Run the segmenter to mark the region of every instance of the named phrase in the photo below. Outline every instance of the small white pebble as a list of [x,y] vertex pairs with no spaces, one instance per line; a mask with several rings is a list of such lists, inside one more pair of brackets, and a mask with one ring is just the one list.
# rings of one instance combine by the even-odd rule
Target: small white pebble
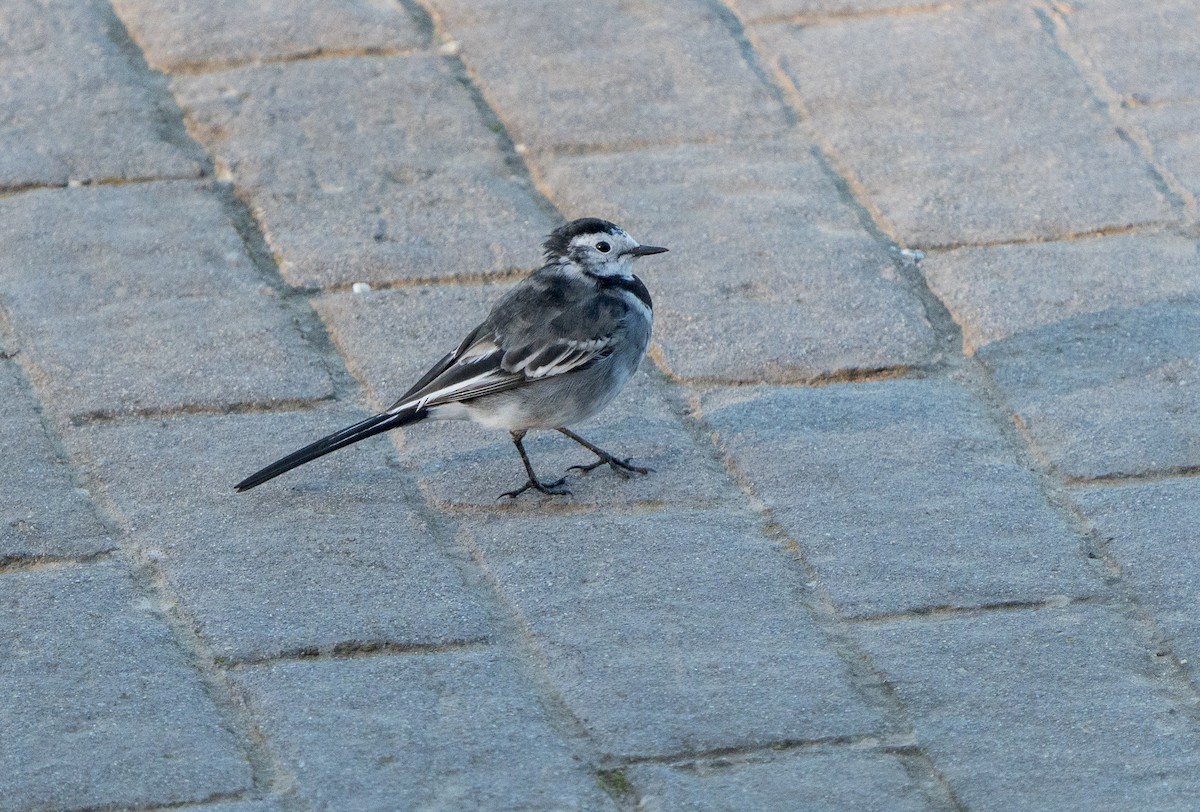
[[84,184],[82,180],[77,178],[69,178],[67,184],[68,188],[77,188],[83,186]]
[[527,145],[520,143],[516,143],[518,144],[514,144],[514,150],[517,154],[522,155],[526,154],[528,150]]
[[460,44],[454,40],[448,40],[441,45],[438,50],[440,55],[447,56],[454,56],[458,54],[460,50]]
[[355,294],[364,294],[370,292],[371,288],[369,284],[365,282],[357,282],[352,284],[352,292]]

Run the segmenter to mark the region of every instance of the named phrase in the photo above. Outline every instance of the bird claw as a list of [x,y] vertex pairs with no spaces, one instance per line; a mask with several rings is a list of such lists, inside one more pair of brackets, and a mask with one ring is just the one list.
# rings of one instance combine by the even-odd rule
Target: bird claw
[[588,465],[575,465],[569,466],[568,471],[578,470],[583,473],[588,473],[606,462],[602,459]]
[[609,465],[615,470],[619,470],[623,472],[631,472],[645,475],[651,473],[654,469],[647,466],[637,466],[630,464],[629,459],[623,460],[618,460],[614,459],[609,461]]
[[587,473],[602,465],[606,464],[615,472],[627,478],[631,473],[646,474],[652,472],[653,468],[634,466],[628,460],[620,460],[614,457],[601,457],[595,462],[588,465],[571,465],[568,470],[578,470],[583,473]]
[[520,488],[500,494],[497,499],[506,497],[514,499],[531,488],[548,495],[571,495],[571,490],[562,487],[566,480],[566,476],[552,483],[545,483],[532,479]]

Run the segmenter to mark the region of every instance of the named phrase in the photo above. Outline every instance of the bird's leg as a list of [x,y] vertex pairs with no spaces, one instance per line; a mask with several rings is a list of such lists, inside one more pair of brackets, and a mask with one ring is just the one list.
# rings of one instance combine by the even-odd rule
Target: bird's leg
[[503,493],[498,498],[506,497],[515,498],[530,488],[550,495],[569,495],[570,491],[561,487],[565,481],[565,477],[551,483],[543,483],[538,480],[521,441],[527,432],[523,431],[510,431],[511,438],[521,458],[528,477],[527,483],[518,489]]
[[654,470],[647,467],[640,467],[630,464],[629,459],[621,460],[569,430],[565,428],[557,428],[558,431],[591,451],[599,458],[596,462],[589,465],[578,465],[570,466],[568,470],[579,470],[586,473],[602,465],[607,464],[615,471],[625,476],[629,472],[647,474]]

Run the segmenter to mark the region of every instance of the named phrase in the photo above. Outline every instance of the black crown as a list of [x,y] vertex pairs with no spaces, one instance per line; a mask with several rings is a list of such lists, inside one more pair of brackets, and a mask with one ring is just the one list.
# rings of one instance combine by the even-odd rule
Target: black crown
[[582,234],[606,233],[610,235],[615,235],[620,232],[619,227],[609,221],[592,217],[574,220],[556,229],[551,233],[543,244],[546,261],[566,257],[571,241]]

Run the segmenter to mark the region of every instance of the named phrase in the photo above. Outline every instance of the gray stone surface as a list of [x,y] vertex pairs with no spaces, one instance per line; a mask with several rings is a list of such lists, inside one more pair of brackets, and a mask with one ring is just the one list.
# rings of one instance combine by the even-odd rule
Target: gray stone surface
[[232,675],[260,720],[274,753],[296,777],[295,791],[302,801],[319,810],[371,809],[510,810],[616,809],[592,776],[559,738],[547,714],[505,655],[489,650],[445,654],[277,663],[266,667],[238,670]]
[[721,445],[788,535],[795,539],[840,613],[861,616],[943,606],[966,606],[1044,600],[1054,595],[1084,595],[1100,587],[1085,568],[1081,540],[1070,524],[1047,505],[1034,476],[1019,463],[981,404],[952,382],[926,380],[885,382],[808,390],[776,389],[717,391],[704,400],[704,421],[718,432]]
[[279,801],[272,799],[261,799],[257,800],[245,800],[220,802],[193,806],[169,807],[173,810],[177,809],[183,812],[285,812],[286,807]]
[[1041,450],[1068,475],[1087,477],[1150,471],[1200,464],[1200,367],[1196,366],[1200,348],[1200,253],[1194,240],[1165,236],[1117,236],[1060,243],[964,249],[931,253],[921,265],[932,288],[963,327],[965,350],[976,353],[993,371],[995,379]]
[[447,32],[461,42],[463,59],[479,77],[483,91],[517,142],[536,148],[630,145],[723,136],[733,138],[782,130],[788,118],[766,85],[747,62],[718,6],[698,0],[664,3],[647,0],[596,0],[583,5],[544,0],[516,4],[503,0],[435,0]]
[[808,812],[913,812],[936,809],[909,777],[899,759],[891,755],[846,750],[813,754],[780,754],[771,759],[761,758],[747,762],[726,759],[710,764],[686,763],[682,765],[642,764],[625,769],[626,776],[638,793],[640,811],[663,812],[686,809],[696,812],[743,812],[747,810],[804,810]]
[[1130,114],[1148,135],[1156,155],[1170,172],[1177,178],[1194,200],[1200,199],[1200,103],[1194,104],[1168,105],[1133,109]]
[[228,729],[165,623],[136,589],[123,566],[103,563],[65,566],[0,575],[0,722],[0,810],[133,807],[201,800],[250,788],[251,775],[245,752]]
[[855,736],[880,731],[886,724],[854,689],[847,662],[820,630],[804,601],[804,576],[783,546],[764,537],[751,517],[727,511],[672,510],[631,515],[574,515],[478,520],[464,527],[464,538],[520,617],[553,684],[604,753],[617,756],[656,756],[734,748],[764,747],[779,742]]
[[1059,53],[1032,10],[1021,4],[993,4],[981,7],[953,9],[936,15],[879,16],[822,26],[763,25],[754,31],[793,82],[815,127],[859,181],[904,242],[924,246],[1044,237],[1173,219],[1144,162],[1105,118],[1076,69]]
[[191,183],[169,183],[35,191],[0,200],[0,252],[11,259],[0,266],[0,301],[22,341],[35,385],[50,408],[60,415],[154,411],[191,407],[214,408],[329,397],[333,390],[322,362],[303,339],[271,289],[259,280],[240,240],[213,193]]
[[978,352],[1036,445],[1062,473],[1072,477],[1089,478],[1163,471],[1200,465],[1200,295],[1181,299],[1075,317],[992,344]]
[[1200,621],[1195,610],[1200,601],[1200,499],[1200,479],[1190,478],[1083,490],[1073,494],[1085,515],[1107,544],[1107,551],[1119,567],[1121,580],[1134,595],[1136,600],[1152,612],[1156,625],[1165,632],[1169,646],[1184,663],[1194,682],[1200,683]]
[[864,228],[811,154],[812,146],[796,138],[740,142],[736,145],[685,145],[614,154],[540,156],[535,160],[543,186],[568,217],[599,214],[623,225],[641,241],[671,247],[672,253],[641,262],[637,268],[655,296],[656,336],[665,363],[676,376],[692,379],[731,381],[795,381],[922,363],[932,355],[932,336],[919,300],[897,276],[893,261]]
[[[813,18],[862,15],[866,14],[891,12],[896,13],[931,11],[942,4],[936,0],[728,0],[727,4],[745,21],[752,23],[798,18],[806,22]],[[955,5],[967,5],[983,3],[990,0],[959,0]]]
[[[496,507],[541,512],[548,505],[596,505],[608,508],[663,503],[707,504],[740,496],[709,445],[688,433],[681,420],[685,407],[679,394],[669,393],[648,359],[629,385],[600,415],[572,429],[588,440],[618,456],[655,470],[646,476],[623,477],[603,466],[584,476],[575,471],[568,476],[569,498],[527,494],[515,501],[496,497],[526,482],[522,463],[506,432],[463,422],[425,422],[402,430],[404,461],[415,468],[426,497],[439,506]],[[484,318],[490,306],[508,286],[485,285],[466,287],[420,287],[366,294],[336,294],[319,298],[315,305],[356,376],[365,384],[377,409],[386,408]],[[570,465],[593,463],[594,455],[559,433],[531,432],[524,444],[541,479],[553,480],[563,476]]]
[[1200,789],[1200,736],[1191,718],[1171,697],[1173,686],[1160,671],[1149,636],[1112,610],[1099,606],[1074,606],[1057,609],[965,615],[939,621],[907,621],[859,628],[858,635],[884,672],[911,719],[918,740],[964,807],[981,812],[1018,809],[1191,810]]
[[929,252],[920,267],[933,292],[944,302],[963,332],[965,352],[973,354],[993,343],[1046,328],[1074,318],[1103,317],[1111,311],[1179,300],[1200,294],[1200,253],[1196,240],[1164,235],[1150,236],[1120,235],[1101,238],[1045,243],[972,248]]
[[70,181],[159,177],[194,177],[202,173],[205,162],[201,151],[187,138],[178,120],[178,113],[161,79],[151,74],[119,44],[123,33],[107,4],[101,0],[11,0],[0,12],[0,165],[0,188],[37,184],[65,184]]
[[187,114],[190,130],[215,156],[220,171],[229,175],[255,212],[290,284],[301,286],[347,285],[359,281],[429,279],[478,274],[537,266],[541,238],[558,224],[519,172],[507,163],[498,137],[489,127],[448,60],[415,57],[386,59],[348,58],[256,67],[197,77],[177,77],[171,84]]
[[164,71],[211,68],[259,60],[289,58],[350,51],[357,53],[417,48],[426,45],[429,38],[401,3],[355,0],[200,0],[172,6],[151,0],[114,0],[114,5],[153,68]]
[[1187,99],[1200,102],[1200,7],[1192,0],[1158,0],[1152,3],[1131,3],[1126,0],[1077,0],[1063,5],[1064,17],[1072,34],[1084,47],[1111,87],[1123,96],[1142,104]]
[[93,513],[86,494],[73,483],[71,469],[58,457],[38,415],[37,406],[14,362],[0,360],[0,448],[4,449],[4,464],[0,465],[0,565],[7,560],[78,556],[109,550],[115,546]]
[[[1193,0],[528,0],[193,0],[0,1],[0,809],[268,812],[328,809],[673,809],[1192,810],[1200,794],[1199,590],[1200,418],[1200,60]],[[243,495],[231,485],[260,466],[387,405],[480,319],[504,287],[539,264],[543,236],[567,217],[603,215],[672,252],[640,262],[659,316],[651,361],[583,435],[658,470],[626,481],[607,469],[571,476],[572,498],[494,499],[523,478],[506,436],[458,423],[422,425],[346,448]],[[534,463],[547,478],[592,457],[553,432],[529,438]],[[921,264],[892,255],[889,242],[928,249]],[[947,312],[961,325],[968,356],[953,345]]]
[[232,484],[266,464],[363,416],[343,409],[307,413],[192,416],[89,427],[72,436],[76,459],[93,471],[127,521],[131,541],[158,565],[217,658],[232,660],[255,659],[347,645],[363,647],[443,644],[480,639],[489,633],[486,611],[466,587],[452,559],[433,537],[429,525],[409,506],[401,476],[387,464],[388,441],[381,439],[338,452],[249,492],[235,495]]

